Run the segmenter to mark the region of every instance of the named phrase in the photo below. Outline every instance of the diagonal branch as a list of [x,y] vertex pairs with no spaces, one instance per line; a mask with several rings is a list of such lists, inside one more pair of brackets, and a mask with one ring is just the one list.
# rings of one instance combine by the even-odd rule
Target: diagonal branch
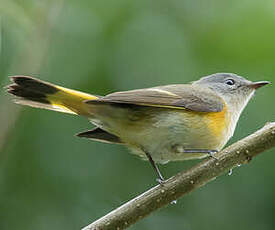
[[188,170],[183,172],[181,172],[165,181],[164,184],[156,186],[121,206],[99,219],[82,229],[83,230],[121,230],[126,228],[160,208],[185,195],[213,180],[218,176],[241,164],[247,163],[255,156],[275,146],[275,122],[268,123],[261,129],[247,137],[233,144],[215,155],[218,159],[211,158],[205,160]]

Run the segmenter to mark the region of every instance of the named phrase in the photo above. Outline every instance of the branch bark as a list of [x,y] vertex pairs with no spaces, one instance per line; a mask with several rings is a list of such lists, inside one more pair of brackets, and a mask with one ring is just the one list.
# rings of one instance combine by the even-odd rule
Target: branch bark
[[275,122],[268,123],[261,129],[247,137],[233,144],[215,155],[218,159],[211,158],[205,160],[186,171],[181,172],[165,181],[162,185],[158,185],[138,196],[82,229],[83,230],[121,230],[126,228],[150,214],[156,210],[169,204],[170,203],[213,180],[218,176],[241,164],[247,163],[251,161],[253,157],[275,146]]

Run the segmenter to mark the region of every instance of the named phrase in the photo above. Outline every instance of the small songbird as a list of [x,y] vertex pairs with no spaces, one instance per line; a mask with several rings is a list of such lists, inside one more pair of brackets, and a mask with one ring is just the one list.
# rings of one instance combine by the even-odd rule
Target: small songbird
[[233,134],[241,113],[257,89],[270,83],[266,81],[252,82],[240,76],[230,73],[216,73],[202,78],[189,84],[176,84],[112,93],[105,96],[97,96],[73,90],[52,84],[27,76],[11,76],[12,84],[7,86],[8,92],[16,96],[15,103],[84,116],[88,118],[97,128],[77,134],[77,136],[104,142],[126,145],[137,155],[149,160],[157,174],[160,182],[164,180],[155,162],[160,163],[200,158],[210,155],[212,156],[218,151],[222,149]]

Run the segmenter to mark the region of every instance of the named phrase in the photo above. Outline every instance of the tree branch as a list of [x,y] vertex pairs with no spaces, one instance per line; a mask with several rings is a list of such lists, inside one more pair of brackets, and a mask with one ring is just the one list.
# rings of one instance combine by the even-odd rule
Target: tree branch
[[165,181],[162,185],[158,185],[126,203],[82,229],[83,230],[121,230],[126,228],[145,217],[154,211],[169,204],[173,201],[200,187],[213,180],[218,176],[241,164],[247,163],[255,156],[275,146],[275,122],[271,123],[268,123],[261,129],[247,137],[233,144],[215,155],[218,159],[211,158],[205,160],[186,171],[181,172]]

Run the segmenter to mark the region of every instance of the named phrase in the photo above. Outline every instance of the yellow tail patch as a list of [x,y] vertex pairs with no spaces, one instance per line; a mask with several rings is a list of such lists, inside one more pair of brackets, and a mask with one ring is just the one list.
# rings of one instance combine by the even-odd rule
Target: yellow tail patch
[[51,104],[52,106],[60,108],[70,113],[84,115],[88,115],[88,109],[87,105],[83,102],[86,100],[94,100],[98,99],[98,97],[93,95],[70,89],[59,86],[55,86],[57,90],[58,89],[56,93],[47,95],[46,98]]
[[16,96],[15,102],[19,104],[27,105],[29,106],[47,109],[62,112],[87,116],[89,115],[88,106],[84,101],[87,100],[93,100],[98,99],[98,97],[85,93],[74,90],[69,89],[52,84],[32,77],[19,75],[17,76],[12,76],[11,79],[13,83],[7,86],[8,92]]

